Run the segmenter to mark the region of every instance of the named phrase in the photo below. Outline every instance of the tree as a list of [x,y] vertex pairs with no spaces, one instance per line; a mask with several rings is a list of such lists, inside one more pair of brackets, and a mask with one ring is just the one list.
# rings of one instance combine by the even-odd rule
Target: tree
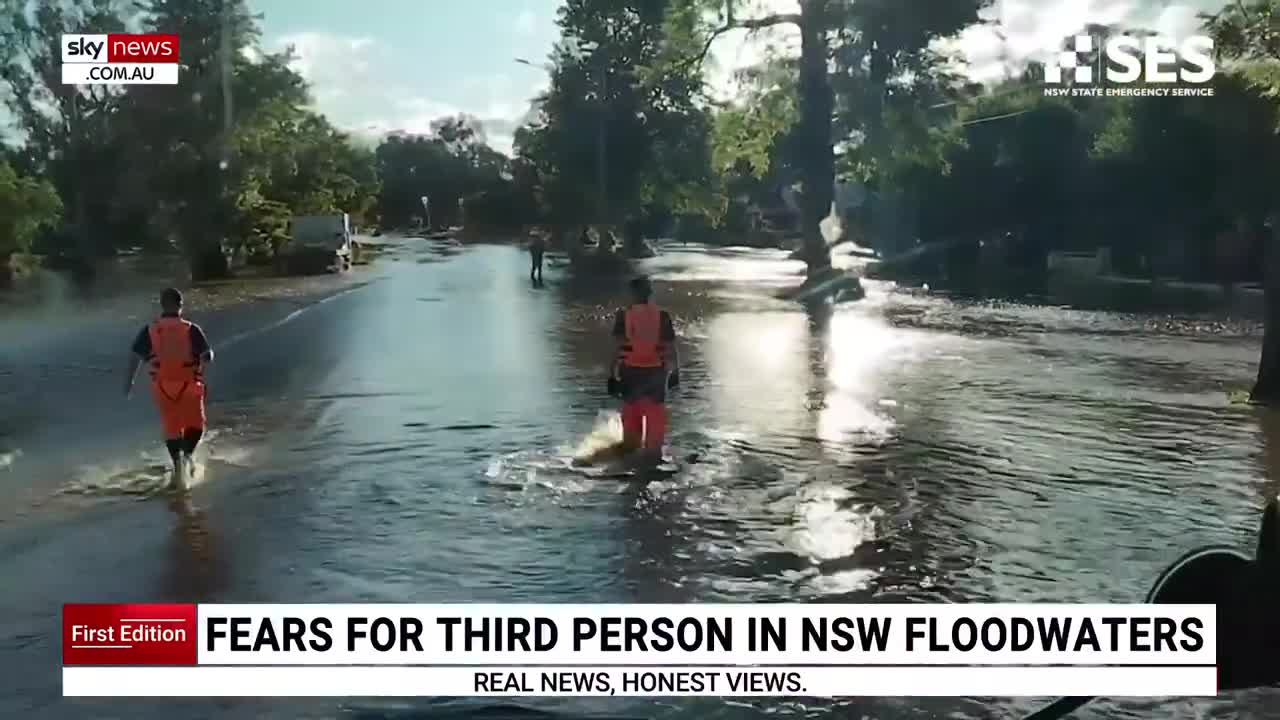
[[0,161],[0,280],[8,281],[13,254],[28,252],[37,234],[57,222],[62,211],[61,202],[54,188],[47,182],[19,175],[7,161]]
[[130,162],[126,147],[118,141],[116,130],[122,92],[108,85],[68,86],[61,82],[61,36],[65,33],[105,33],[122,31],[134,12],[128,3],[115,0],[74,0],[67,2],[30,4],[19,0],[6,0],[0,19],[0,75],[4,96],[24,138],[24,169],[50,178],[64,202],[74,245],[74,251],[84,259],[112,251],[111,232],[90,233],[90,228],[104,230],[118,224],[129,212],[119,204],[115,189],[120,170]]
[[[430,225],[446,227],[461,223],[460,204],[472,201],[479,215],[469,215],[467,219],[491,223],[500,219],[493,214],[499,209],[498,197],[509,197],[512,192],[510,159],[486,145],[483,125],[473,117],[462,115],[433,121],[430,135],[392,134],[383,140],[374,153],[377,174],[381,179],[381,193],[378,199],[378,212],[384,227],[407,227],[417,218],[426,219],[421,199],[427,196],[430,206]],[[478,202],[480,196],[490,196],[488,201]]]
[[[1271,99],[1280,96],[1280,40],[1273,31],[1280,17],[1280,3],[1275,0],[1255,0],[1247,4],[1243,2],[1229,5],[1218,13],[1204,16],[1206,29],[1214,41],[1219,58],[1235,62],[1230,71],[1238,74],[1256,91]],[[1280,225],[1277,221],[1277,198],[1272,194],[1269,198],[1268,239],[1264,253],[1265,302],[1266,312],[1263,345],[1257,377],[1251,395],[1251,402],[1272,405],[1280,403],[1280,252],[1276,249]],[[1274,194],[1274,182],[1266,187]]]
[[845,87],[860,87],[860,100],[870,99],[865,114],[849,123],[867,149],[863,156],[870,159],[884,154],[883,129],[885,100],[891,93],[892,83],[937,62],[927,49],[933,40],[956,32],[978,20],[978,12],[990,0],[938,0],[922,6],[888,0],[800,0],[800,13],[783,13],[746,18],[737,15],[734,0],[685,0],[692,12],[710,14],[715,24],[705,31],[701,47],[672,66],[683,70],[691,64],[700,64],[717,37],[732,30],[753,30],[787,24],[799,29],[801,44],[798,78],[798,120],[791,144],[803,188],[801,197],[803,249],[811,277],[830,268],[830,255],[819,224],[831,211],[836,170],[834,146],[838,139],[833,118],[837,105],[829,70],[834,55],[843,73],[860,80]]
[[664,223],[674,213],[715,213],[718,206],[711,169],[710,114],[696,104],[702,77],[691,67],[685,72],[656,72],[674,39],[691,30],[690,24],[671,14],[681,6],[674,0],[568,0],[557,17],[562,37],[552,56],[551,89],[537,101],[535,120],[516,134],[517,158],[531,170],[548,220],[558,223],[598,223],[624,226],[633,251],[637,251],[643,229]]
[[239,52],[255,45],[259,31],[243,0],[150,0],[143,25],[151,31],[175,33],[183,37],[181,83],[174,86],[139,86],[128,93],[129,128],[141,162],[146,163],[146,191],[155,200],[165,235],[176,235],[190,258],[194,277],[215,277],[229,274],[227,241],[235,223],[236,176],[242,173],[230,151],[235,147],[234,131],[241,123],[253,125],[251,118],[272,102],[305,103],[307,93],[301,78],[284,67],[280,57],[270,57],[258,64]]
[[[243,0],[75,0],[34,4],[21,0],[4,0],[0,22],[0,90],[24,137],[12,160],[25,174],[49,177],[64,203],[63,232],[45,233],[49,251],[75,250],[84,261],[126,245],[164,251],[177,247],[187,255],[195,278],[225,275],[231,250],[269,259],[288,239],[288,218],[295,214],[347,212],[361,225],[372,219],[380,186],[372,148],[359,148],[321,116],[308,110],[308,89],[302,77],[290,67],[293,52],[267,53],[257,47],[258,29]],[[60,81],[60,34],[68,32],[106,33],[127,28],[178,33],[183,38],[181,80],[177,86],[66,86]],[[78,239],[75,248],[63,247],[57,240],[70,234]]]
[[338,131],[323,117],[286,101],[274,101],[236,127],[232,154],[237,160],[227,171],[236,191],[234,228],[242,246],[251,256],[266,259],[273,257],[288,240],[287,230],[289,215],[348,213],[356,224],[368,224],[380,189],[372,151],[355,146],[347,135]]

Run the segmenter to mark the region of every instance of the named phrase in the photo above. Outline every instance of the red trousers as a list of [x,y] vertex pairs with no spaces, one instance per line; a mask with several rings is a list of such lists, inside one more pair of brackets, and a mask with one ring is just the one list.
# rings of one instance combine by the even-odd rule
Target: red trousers
[[206,422],[205,405],[205,385],[199,381],[188,383],[163,383],[153,381],[152,386],[153,399],[160,414],[163,430],[167,439],[181,438],[186,430],[204,430]]
[[647,397],[640,396],[624,403],[621,412],[624,440],[628,447],[659,451],[663,449],[667,424],[665,404]]

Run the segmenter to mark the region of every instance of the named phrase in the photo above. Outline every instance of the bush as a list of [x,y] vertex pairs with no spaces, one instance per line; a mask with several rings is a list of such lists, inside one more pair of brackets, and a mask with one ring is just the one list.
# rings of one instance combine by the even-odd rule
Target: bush
[[7,265],[10,257],[16,253],[29,253],[34,241],[44,229],[54,226],[59,221],[62,211],[62,203],[53,187],[47,182],[19,176],[7,162],[0,161],[0,261]]

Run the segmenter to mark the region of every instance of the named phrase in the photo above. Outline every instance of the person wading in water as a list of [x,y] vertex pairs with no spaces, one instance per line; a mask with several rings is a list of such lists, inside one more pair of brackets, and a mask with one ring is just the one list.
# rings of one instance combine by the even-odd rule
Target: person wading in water
[[540,231],[536,231],[532,236],[529,242],[529,248],[531,263],[530,277],[532,282],[536,284],[541,284],[543,276],[543,261],[546,248],[546,243],[545,239]]
[[643,451],[642,460],[661,462],[667,426],[666,392],[679,386],[679,360],[676,335],[670,314],[657,306],[652,300],[653,290],[649,277],[641,276],[630,281],[632,304],[617,313],[613,331],[617,346],[617,357],[609,384],[611,393],[622,397],[623,452]]
[[179,489],[184,488],[193,468],[193,455],[203,436],[206,424],[204,369],[212,361],[214,354],[204,333],[200,327],[182,317],[183,297],[177,289],[167,288],[160,295],[161,316],[140,330],[133,344],[125,387],[126,398],[131,394],[138,367],[145,362],[149,366],[153,399],[160,414],[168,451],[174,466],[173,486]]

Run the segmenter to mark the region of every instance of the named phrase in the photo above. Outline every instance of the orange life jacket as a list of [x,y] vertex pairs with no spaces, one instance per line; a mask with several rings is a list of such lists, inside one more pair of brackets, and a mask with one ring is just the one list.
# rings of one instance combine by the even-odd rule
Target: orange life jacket
[[662,313],[658,306],[652,303],[629,306],[624,312],[625,339],[620,358],[624,365],[636,368],[653,368],[662,367],[664,363],[665,347],[661,339]]
[[192,323],[182,318],[165,316],[158,319],[151,324],[148,329],[151,346],[150,373],[154,382],[163,384],[192,383],[201,380],[200,368],[194,353],[192,341]]

